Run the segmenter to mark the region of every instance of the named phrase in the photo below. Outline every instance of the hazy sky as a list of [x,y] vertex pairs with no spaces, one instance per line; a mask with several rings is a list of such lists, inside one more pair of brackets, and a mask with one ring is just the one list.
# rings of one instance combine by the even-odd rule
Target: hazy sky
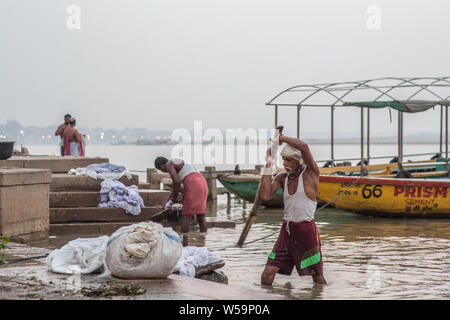
[[[150,129],[192,128],[195,120],[202,120],[205,128],[272,128],[274,111],[264,104],[276,94],[293,85],[359,80],[382,77],[450,76],[449,2],[444,0],[423,1],[401,0],[352,0],[267,1],[263,0],[70,0],[0,0],[0,123],[15,119],[25,125],[44,126],[60,122],[67,111],[77,118],[79,126],[88,127],[102,126],[106,128],[143,127]],[[329,113],[322,110],[302,110],[302,132],[329,131]],[[439,131],[438,111],[408,117],[405,132]],[[336,115],[336,131],[359,131],[359,110],[349,110]],[[390,125],[388,111],[383,110],[373,113],[373,132],[396,131],[396,117]],[[69,5],[77,5],[81,11],[81,29],[71,29],[67,27]],[[280,112],[280,122],[295,133],[295,108],[286,108]],[[368,29],[367,22],[371,15],[367,10],[371,4],[381,9],[379,29]]]

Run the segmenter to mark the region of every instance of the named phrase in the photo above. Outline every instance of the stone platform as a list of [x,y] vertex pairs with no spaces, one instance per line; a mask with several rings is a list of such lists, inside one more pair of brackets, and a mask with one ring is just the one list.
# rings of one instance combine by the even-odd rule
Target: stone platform
[[26,169],[20,168],[8,169],[0,168],[0,234],[20,242],[40,241],[47,238],[49,230],[49,187],[51,180],[51,171],[47,169]]
[[67,173],[70,169],[75,168],[84,167],[93,164],[109,162],[109,158],[99,157],[83,157],[67,156],[63,157],[59,156],[35,156],[31,155],[29,156],[13,156],[6,160],[0,160],[0,167],[36,168],[41,169],[48,169],[52,170],[52,173]]

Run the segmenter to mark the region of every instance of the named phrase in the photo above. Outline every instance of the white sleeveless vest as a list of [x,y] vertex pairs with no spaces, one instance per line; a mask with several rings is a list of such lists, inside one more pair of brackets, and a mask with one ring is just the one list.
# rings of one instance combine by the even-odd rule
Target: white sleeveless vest
[[313,220],[317,205],[317,202],[312,200],[307,197],[304,191],[303,180],[302,176],[306,168],[299,174],[298,182],[298,186],[296,191],[294,195],[289,195],[288,186],[288,177],[285,178],[284,191],[284,220],[294,222],[311,221]]
[[[180,171],[179,170],[178,174],[180,181],[183,181],[190,173],[194,173],[194,172],[198,173],[199,171],[194,165],[190,164],[184,163],[184,165]],[[172,159],[172,161],[175,165],[179,165],[182,161],[181,159]]]

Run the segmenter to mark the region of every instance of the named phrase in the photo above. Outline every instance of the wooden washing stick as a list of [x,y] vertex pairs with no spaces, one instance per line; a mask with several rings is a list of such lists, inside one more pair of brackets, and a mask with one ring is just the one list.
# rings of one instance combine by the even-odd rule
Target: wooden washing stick
[[[239,239],[236,245],[236,247],[242,248],[243,245],[250,229],[255,220],[260,206],[261,200],[260,191],[264,174],[262,174],[260,179],[255,197],[254,201],[253,206],[248,219]],[[278,134],[281,134],[283,130],[283,126],[277,126]]]

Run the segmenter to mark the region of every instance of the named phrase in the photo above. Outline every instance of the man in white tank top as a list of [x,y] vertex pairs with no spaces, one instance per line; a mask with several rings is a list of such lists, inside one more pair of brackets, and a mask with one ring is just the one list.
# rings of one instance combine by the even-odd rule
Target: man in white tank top
[[261,198],[266,201],[270,200],[281,187],[284,191],[284,211],[283,222],[278,239],[267,261],[266,266],[261,276],[261,285],[271,285],[277,273],[290,275],[295,265],[297,271],[300,276],[310,275],[315,283],[326,284],[323,274],[323,268],[320,238],[314,220],[314,215],[317,204],[316,196],[319,185],[319,168],[315,162],[307,144],[304,141],[279,134],[279,144],[286,143],[281,153],[286,173],[280,173],[272,180],[272,159],[270,158],[271,150],[267,150],[267,162],[261,187]]
[[[183,199],[182,220],[181,233],[188,233],[191,222],[193,216],[196,216],[201,232],[207,232],[207,225],[205,216],[207,199],[208,193],[208,189],[206,181],[199,171],[194,165],[186,163],[180,159],[175,159],[169,160],[163,157],[157,157],[155,160],[155,168],[162,171],[170,174],[172,181],[172,191],[170,197],[166,203],[165,207],[170,207],[172,203],[177,203],[179,191],[181,188],[181,184],[183,184],[183,189],[182,193]],[[184,235],[183,243],[186,244],[188,238]]]

